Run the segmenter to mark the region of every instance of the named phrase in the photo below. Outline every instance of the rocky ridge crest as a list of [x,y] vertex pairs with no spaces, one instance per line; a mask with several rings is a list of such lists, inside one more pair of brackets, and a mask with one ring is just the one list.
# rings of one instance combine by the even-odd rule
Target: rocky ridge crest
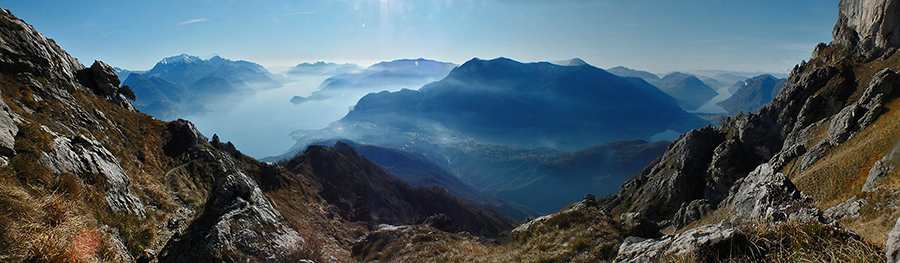
[[[818,200],[803,192],[791,179],[803,180],[806,189],[823,196],[822,191],[808,186],[810,180],[803,172],[823,164],[822,159],[848,150],[847,143],[860,143],[850,139],[876,125],[896,96],[894,91],[899,83],[895,67],[885,61],[894,61],[892,50],[900,44],[900,35],[895,33],[900,27],[900,10],[896,1],[861,1],[843,0],[840,5],[840,19],[835,27],[834,40],[831,44],[819,44],[809,62],[803,62],[795,68],[777,96],[757,114],[740,114],[729,120],[721,129],[709,128],[697,129],[687,133],[671,144],[665,155],[657,162],[648,166],[640,176],[624,184],[617,195],[600,199],[600,205],[607,212],[621,215],[623,228],[638,237],[629,238],[621,245],[616,262],[643,262],[659,260],[665,255],[679,255],[713,247],[720,241],[733,239],[734,228],[730,225],[759,224],[776,226],[787,222],[835,226],[841,233],[849,231],[836,226],[845,218],[859,218],[859,211],[871,203],[864,194],[823,212],[819,207],[831,200]],[[892,171],[890,152],[877,164],[868,164],[865,170],[870,176],[851,180],[867,182],[865,188],[844,190],[848,193],[871,191]],[[691,223],[714,215],[726,221],[722,223],[699,225]],[[896,256],[897,238],[891,236],[887,242],[889,260]],[[688,246],[674,245],[688,233],[692,240]],[[858,155],[849,158],[868,158]]]

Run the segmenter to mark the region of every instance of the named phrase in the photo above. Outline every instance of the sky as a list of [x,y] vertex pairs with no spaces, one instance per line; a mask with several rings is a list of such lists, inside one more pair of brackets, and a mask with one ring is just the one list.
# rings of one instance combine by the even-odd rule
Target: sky
[[595,66],[608,68],[621,65],[657,73],[676,71],[713,70],[784,73],[808,57],[817,43],[830,41],[832,28],[837,18],[838,0],[809,0],[801,1],[765,0],[744,1],[712,0],[685,1],[611,0],[309,0],[302,1],[262,0],[239,1],[235,0],[100,0],[84,1],[50,0],[44,1],[0,0],[0,6],[29,23],[85,64],[100,60],[117,67],[134,70],[147,70],[163,58],[184,53],[206,57],[218,55],[228,59],[258,62],[275,72],[303,62],[327,61],[356,63],[366,66],[376,62],[404,58],[424,58],[460,63],[476,57],[487,59],[503,56],[520,61],[553,61],[578,57]]

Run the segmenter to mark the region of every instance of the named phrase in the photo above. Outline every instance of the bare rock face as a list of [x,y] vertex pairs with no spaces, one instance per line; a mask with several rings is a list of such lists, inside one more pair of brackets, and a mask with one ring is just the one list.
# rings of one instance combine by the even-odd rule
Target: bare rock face
[[713,128],[707,127],[690,131],[671,144],[659,163],[654,166],[647,175],[643,175],[639,178],[632,180],[631,184],[639,184],[633,193],[621,192],[619,194],[632,195],[623,197],[632,199],[634,204],[633,212],[637,212],[650,219],[656,221],[669,218],[674,215],[683,203],[702,198],[704,190],[704,180],[707,176],[707,165],[711,160],[716,146],[724,140],[725,135]]
[[101,95],[116,95],[118,87],[121,82],[120,82],[114,68],[103,62],[94,60],[95,61],[90,68],[92,74],[94,78],[94,83],[98,93]]
[[878,189],[882,182],[885,177],[895,169],[895,165],[898,160],[900,160],[900,148],[896,147],[895,146],[894,150],[875,163],[875,164],[869,171],[867,179],[861,191],[872,192]]
[[[71,98],[71,94],[77,90],[103,95],[108,100],[130,110],[134,110],[132,103],[123,95],[118,93],[118,87],[120,83],[114,69],[105,63],[95,61],[91,68],[87,68],[57,45],[53,40],[48,39],[38,32],[30,25],[12,15],[8,10],[0,8],[0,20],[4,21],[0,26],[0,71],[23,79],[23,82],[35,83],[34,87],[39,91],[38,96],[52,96],[62,98]],[[46,83],[46,86],[39,83]]]
[[144,206],[140,199],[129,191],[130,179],[125,173],[115,156],[98,142],[82,135],[71,138],[54,133],[45,127],[43,130],[57,137],[50,144],[54,152],[44,152],[39,162],[56,174],[69,173],[80,175],[92,174],[100,177],[99,179],[105,181],[106,188],[106,201],[113,210],[120,211],[133,214],[143,218],[145,213]]
[[840,5],[839,19],[834,29],[833,34],[835,41],[846,44],[857,45],[863,49],[870,50],[881,48],[900,47],[900,1],[888,0],[841,0]]
[[[194,148],[189,155],[198,158],[193,161],[214,167],[212,188],[201,213],[184,232],[172,237],[158,255],[159,262],[236,261],[281,262],[286,260],[303,245],[305,241],[298,232],[286,225],[281,214],[268,199],[254,180],[239,170],[240,165],[228,153]],[[185,121],[174,124],[187,134],[180,134],[197,140],[204,138],[198,133],[190,133],[192,125]]]
[[6,26],[0,27],[0,65],[0,70],[13,73],[25,73],[46,78],[51,83],[67,83],[70,89],[77,88],[76,72],[85,68],[78,60],[72,57],[61,48],[52,40],[46,38],[32,27],[14,16],[7,9],[1,9],[0,14],[0,19],[7,21]]
[[713,207],[712,207],[707,199],[699,199],[693,201],[689,203],[683,203],[681,207],[678,211],[673,218],[673,225],[675,229],[679,229],[686,226],[692,222],[700,219],[707,214],[713,211]]
[[776,173],[769,164],[765,163],[759,166],[746,177],[739,180],[732,189],[732,193],[722,204],[733,211],[732,222],[755,222],[759,221],[768,222],[784,221],[791,218],[803,221],[815,220],[821,222],[821,212],[811,207],[812,199],[800,191],[796,187],[787,177],[780,173]]
[[5,156],[11,156],[15,154],[14,145],[15,141],[15,137],[18,132],[18,127],[16,123],[22,121],[22,118],[14,112],[10,110],[9,106],[2,100],[0,100],[0,155]]
[[888,239],[885,245],[886,261],[891,263],[900,262],[900,218],[899,217],[894,227],[888,234]]
[[663,257],[667,255],[689,255],[703,249],[710,249],[721,243],[727,243],[739,234],[736,228],[726,221],[723,221],[718,224],[702,226],[685,231],[680,234],[673,236],[667,236],[660,239],[646,239],[638,237],[628,237],[620,246],[614,262],[631,262],[635,263],[652,262],[658,262]]

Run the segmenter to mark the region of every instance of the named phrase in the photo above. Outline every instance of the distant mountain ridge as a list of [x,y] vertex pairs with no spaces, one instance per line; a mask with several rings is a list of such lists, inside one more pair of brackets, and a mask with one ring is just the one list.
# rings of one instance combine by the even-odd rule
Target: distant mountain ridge
[[[435,135],[434,126],[485,142],[501,144],[514,144],[530,147],[547,146],[563,150],[574,150],[612,141],[646,138],[669,129],[684,130],[690,127],[702,126],[705,122],[681,109],[671,97],[651,86],[637,86],[626,80],[589,65],[577,66],[560,66],[545,62],[535,63],[521,63],[505,58],[483,60],[475,58],[455,69],[444,79],[424,86],[418,90],[373,93],[363,97],[345,117],[324,130],[315,132],[320,137],[336,136],[353,139],[368,134],[379,134],[382,129],[397,129]],[[298,132],[294,135],[299,139],[309,133]],[[367,143],[381,143],[377,141],[362,139]]]
[[[384,90],[397,90],[401,88],[415,89],[425,84],[442,79],[457,65],[449,63],[420,58],[418,59],[402,59],[390,61],[383,61],[363,69],[349,70],[346,66],[343,70],[339,67],[335,68],[333,75],[327,79],[320,85],[320,89],[314,92],[309,97],[295,96],[290,100],[296,104],[302,103],[311,100],[323,100],[335,96],[342,96],[348,93],[371,92],[376,92]],[[334,66],[326,63],[317,63],[305,67],[313,67],[326,68]],[[304,64],[291,69],[295,71]]]
[[716,104],[728,110],[731,115],[735,115],[741,112],[750,113],[755,113],[765,105],[773,100],[787,80],[785,79],[778,79],[771,75],[767,74],[747,79],[742,82],[735,83],[730,89],[734,89],[734,94],[727,99]]
[[331,76],[339,74],[346,74],[359,71],[363,69],[361,66],[351,63],[339,64],[331,62],[318,61],[314,63],[302,63],[292,67],[285,72],[290,75],[326,75]]
[[715,97],[718,93],[712,88],[695,76],[691,74],[676,72],[670,73],[661,78],[654,74],[649,72],[631,69],[621,66],[608,69],[610,73],[623,77],[637,77],[643,79],[661,90],[676,99],[679,105],[686,110],[694,110],[698,108],[708,101]]
[[145,73],[130,73],[122,84],[131,87],[137,98],[135,105],[137,109],[163,120],[169,120],[209,111],[212,105],[227,101],[237,101],[260,90],[271,89],[281,87],[281,83],[273,79],[273,75],[260,65],[252,62],[227,60],[218,56],[205,60],[198,57],[185,54],[164,58],[151,69]]

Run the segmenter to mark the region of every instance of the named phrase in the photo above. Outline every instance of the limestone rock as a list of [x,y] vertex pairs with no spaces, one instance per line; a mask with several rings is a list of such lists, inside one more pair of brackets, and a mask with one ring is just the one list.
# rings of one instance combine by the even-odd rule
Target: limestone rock
[[658,262],[663,256],[670,255],[689,255],[702,249],[708,249],[724,242],[728,242],[734,238],[738,233],[737,229],[725,220],[718,224],[702,226],[685,231],[680,234],[673,236],[667,236],[661,239],[648,239],[637,237],[628,237],[620,246],[614,262]]
[[709,200],[705,199],[699,199],[693,201],[689,203],[683,203],[681,207],[678,211],[673,218],[673,225],[676,229],[680,229],[685,226],[699,219],[713,211],[714,207],[710,205]]
[[632,183],[643,181],[641,185],[634,190],[633,196],[623,196],[633,200],[634,206],[633,212],[638,212],[649,219],[656,221],[668,219],[677,212],[682,203],[703,198],[704,186],[704,178],[708,177],[707,169],[717,145],[724,141],[725,135],[713,128],[707,127],[690,131],[671,144],[659,163],[654,166],[648,175]]
[[892,0],[841,0],[839,8],[839,18],[833,32],[833,36],[836,41],[841,43],[858,45],[863,49],[886,48],[900,46],[900,2]]
[[73,90],[79,88],[89,92],[85,87],[79,85],[76,76],[76,72],[85,68],[78,60],[72,57],[61,48],[52,40],[46,38],[32,27],[14,16],[7,9],[1,9],[0,18],[10,22],[0,27],[0,65],[0,71],[7,72],[13,75],[20,73],[27,73],[45,78],[50,83],[57,83],[67,85],[61,90]]
[[199,145],[207,142],[207,138],[199,132],[193,124],[188,121],[181,119],[180,119],[167,123],[167,131],[171,136],[169,141],[163,148],[166,154],[172,156],[177,156],[183,153],[187,153],[191,149]]
[[97,94],[108,96],[117,94],[119,84],[121,83],[116,72],[114,68],[103,62],[95,60],[91,67],[90,67],[93,79]]
[[205,209],[198,219],[188,228],[186,233],[172,238],[163,249],[159,256],[161,262],[189,262],[214,260],[218,261],[236,258],[252,259],[256,261],[281,261],[286,259],[292,251],[298,250],[305,240],[297,232],[284,224],[280,214],[268,200],[253,180],[241,172],[231,172],[217,178]]
[[887,240],[885,246],[885,250],[887,261],[891,263],[900,262],[900,218],[898,218],[893,229],[889,232]]
[[746,177],[738,180],[732,188],[731,193],[722,204],[733,211],[733,221],[738,222],[764,221],[769,222],[786,220],[794,212],[800,212],[793,217],[806,218],[806,214],[812,213],[814,219],[818,215],[815,210],[801,210],[800,208],[810,207],[811,198],[799,191],[796,187],[787,177],[780,173],[776,173],[769,164],[762,164]]
[[854,217],[858,217],[860,209],[867,204],[866,199],[859,199],[851,198],[851,199],[827,209],[824,213],[825,217],[832,220],[840,220],[846,218]]
[[98,142],[82,135],[72,138],[58,135],[43,127],[45,132],[58,136],[50,142],[50,147],[54,150],[50,152],[43,152],[39,162],[56,174],[67,173],[78,175],[91,174],[100,176],[107,186],[106,193],[106,201],[114,211],[123,211],[143,217],[145,212],[143,202],[129,191],[130,178],[125,174],[116,157]]
[[7,156],[11,156],[15,154],[14,146],[15,142],[15,137],[18,132],[18,127],[15,123],[23,121],[21,117],[10,109],[8,105],[2,100],[0,100],[0,155]]
[[869,171],[868,176],[864,185],[862,188],[862,191],[869,192],[875,191],[880,185],[885,177],[892,172],[895,168],[895,164],[900,158],[900,147],[895,147],[892,152],[888,154],[875,163],[875,164]]
[[632,236],[625,239],[623,243],[620,246],[614,262],[629,263],[644,263],[657,262],[663,256],[667,248],[671,245],[672,239],[668,238],[661,240],[649,239]]

